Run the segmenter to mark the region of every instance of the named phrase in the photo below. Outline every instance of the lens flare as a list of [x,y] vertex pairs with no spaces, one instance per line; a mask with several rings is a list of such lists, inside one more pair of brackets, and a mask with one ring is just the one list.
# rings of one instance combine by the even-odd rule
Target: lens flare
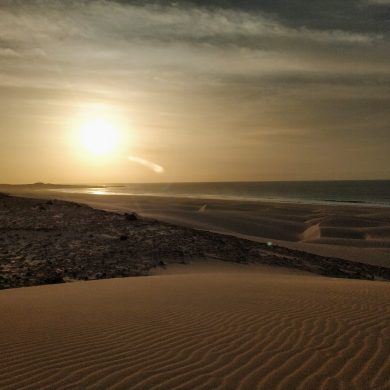
[[145,159],[133,156],[129,156],[128,159],[129,160],[136,163],[140,164],[150,169],[155,172],[155,173],[160,174],[164,172],[164,168],[161,166],[155,163],[149,161]]

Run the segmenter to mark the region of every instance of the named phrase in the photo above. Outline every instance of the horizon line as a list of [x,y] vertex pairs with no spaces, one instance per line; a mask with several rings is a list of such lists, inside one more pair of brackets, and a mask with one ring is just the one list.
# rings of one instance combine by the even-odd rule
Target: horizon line
[[310,180],[312,179],[289,180],[239,180],[217,181],[167,181],[145,182],[94,182],[86,183],[88,182],[72,183],[68,182],[66,183],[44,182],[22,183],[0,183],[0,186],[71,186],[97,186],[101,185],[110,186],[128,184],[140,185],[155,184],[204,184],[211,183],[215,184],[246,183],[294,183],[317,182],[377,182],[390,181],[390,178],[385,178],[383,179],[318,179]]

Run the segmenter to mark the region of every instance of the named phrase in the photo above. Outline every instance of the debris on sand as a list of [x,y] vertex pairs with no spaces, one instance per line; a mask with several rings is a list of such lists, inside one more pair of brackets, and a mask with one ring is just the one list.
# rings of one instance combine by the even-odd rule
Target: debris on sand
[[390,280],[390,269],[361,263],[325,257],[275,246],[205,231],[196,230],[142,218],[135,213],[118,214],[94,209],[88,206],[59,200],[42,202],[42,200],[0,195],[0,289],[71,281],[147,275],[150,269],[157,266],[165,267],[172,263],[184,263],[201,259],[218,259],[231,262],[265,264],[273,266],[293,268],[326,276],[374,280]]

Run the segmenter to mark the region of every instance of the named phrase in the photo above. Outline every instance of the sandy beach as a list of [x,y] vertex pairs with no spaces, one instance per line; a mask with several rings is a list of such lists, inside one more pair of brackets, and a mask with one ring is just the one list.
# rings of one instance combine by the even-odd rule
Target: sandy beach
[[2,316],[0,327],[0,346],[2,353],[0,364],[0,389],[8,389],[273,389],[387,389],[390,385],[390,361],[386,345],[389,337],[388,308],[383,304],[390,299],[388,283],[326,278],[258,266],[247,266],[215,262],[211,264],[177,265],[155,276],[118,279],[6,290],[0,292],[0,309]]
[[116,212],[96,209],[84,204],[58,200],[48,200],[0,195],[0,289],[69,282],[79,280],[89,280],[148,275],[151,270],[157,267],[165,267],[170,264],[185,263],[196,260],[206,260],[215,259],[236,263],[270,265],[274,267],[287,268],[332,277],[373,280],[390,280],[390,268],[383,266],[373,265],[366,261],[349,261],[341,258],[317,255],[279,245],[269,241],[265,243],[233,235],[221,234],[213,231],[177,225],[139,215],[133,212]]
[[100,209],[119,212],[134,211],[143,216],[187,227],[222,233],[261,242],[272,242],[278,245],[323,256],[334,257],[376,265],[390,267],[390,208],[359,205],[325,204],[307,204],[246,201],[233,201],[227,200],[145,196],[119,196],[67,193],[52,190],[45,191],[13,186],[0,188],[0,191],[47,199],[54,198],[83,203]]
[[[310,231],[306,221],[310,210],[313,226],[332,219],[329,207],[314,210],[312,205],[237,205],[230,214],[242,220],[235,231],[227,229],[230,222],[225,209],[230,203],[216,201],[204,207],[201,200],[176,201],[176,220],[169,199],[131,199],[133,208],[142,215],[130,213],[130,199],[111,200],[107,197],[71,198],[84,204],[46,198],[44,193],[38,199],[0,195],[0,315],[0,389],[33,389],[303,389],[387,389],[390,385],[390,362],[387,345],[390,334],[388,305],[390,272],[384,256],[380,262],[360,255],[359,261],[312,254],[291,247],[303,248],[300,230]],[[371,218],[370,230],[373,224],[385,226],[387,214],[361,209],[359,217],[340,217],[339,223],[359,225]],[[262,243],[260,237],[242,233],[243,228],[260,229],[246,233],[283,233],[296,240]],[[381,245],[363,248],[376,254],[386,253],[386,236],[382,234]],[[348,239],[342,246],[330,245],[340,255],[340,248],[347,247]],[[85,202],[108,211],[94,209]]]

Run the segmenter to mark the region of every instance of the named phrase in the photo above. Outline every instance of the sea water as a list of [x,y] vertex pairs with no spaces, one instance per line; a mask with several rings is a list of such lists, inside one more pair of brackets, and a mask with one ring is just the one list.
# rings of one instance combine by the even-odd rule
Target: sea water
[[99,195],[111,195],[158,196],[240,200],[313,203],[340,203],[373,205],[390,206],[390,180],[373,181],[289,181],[267,182],[216,182],[176,183],[108,184],[96,186],[89,186],[65,187],[60,190],[65,192],[84,193]]

